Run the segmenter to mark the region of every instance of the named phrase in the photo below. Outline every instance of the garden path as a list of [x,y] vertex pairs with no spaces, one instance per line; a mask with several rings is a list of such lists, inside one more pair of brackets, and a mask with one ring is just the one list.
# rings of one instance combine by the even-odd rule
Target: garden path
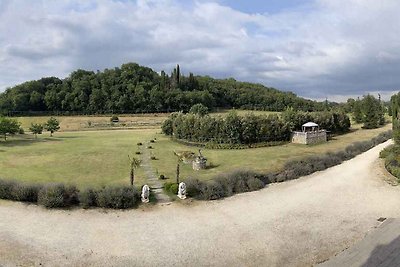
[[163,183],[157,178],[159,178],[153,167],[152,168],[151,160],[152,152],[151,154],[152,149],[147,148],[150,146],[154,146],[155,143],[146,142],[141,147],[141,153],[142,157],[141,158],[142,162],[141,164],[142,168],[143,168],[148,180],[148,184],[156,199],[158,203],[170,203],[171,201],[168,195],[165,194],[163,188]]

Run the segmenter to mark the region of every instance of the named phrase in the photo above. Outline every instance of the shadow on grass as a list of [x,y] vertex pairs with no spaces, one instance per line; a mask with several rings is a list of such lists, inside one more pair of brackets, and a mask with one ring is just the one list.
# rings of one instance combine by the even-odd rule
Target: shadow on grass
[[50,138],[43,138],[37,139],[33,138],[19,139],[14,140],[0,141],[0,146],[7,147],[24,146],[28,146],[36,143],[51,142],[58,142],[63,141],[58,138],[52,138],[48,137]]
[[335,134],[329,134],[327,140],[330,141],[337,140],[337,137],[340,136],[344,136],[355,132],[361,130],[357,128],[355,129],[349,129],[349,131],[343,133]]

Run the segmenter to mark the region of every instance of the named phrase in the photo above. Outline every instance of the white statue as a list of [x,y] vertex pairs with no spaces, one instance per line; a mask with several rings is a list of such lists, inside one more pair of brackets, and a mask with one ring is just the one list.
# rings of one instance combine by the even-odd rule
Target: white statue
[[148,185],[144,185],[142,188],[141,199],[143,203],[148,203],[149,201],[150,189]]
[[186,199],[186,184],[184,182],[180,182],[182,183],[179,183],[178,194],[177,196],[181,199]]

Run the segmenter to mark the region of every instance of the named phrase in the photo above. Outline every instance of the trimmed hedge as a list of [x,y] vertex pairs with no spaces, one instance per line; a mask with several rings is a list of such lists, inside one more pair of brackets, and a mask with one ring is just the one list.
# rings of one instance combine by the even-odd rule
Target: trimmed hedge
[[49,208],[65,208],[79,205],[83,208],[98,207],[117,209],[124,209],[136,207],[140,196],[136,188],[131,186],[110,186],[99,189],[88,188],[81,191],[78,190],[76,186],[60,184],[48,184],[44,185],[40,184],[20,183],[21,182],[0,179],[0,199],[10,200],[34,203]]
[[[237,193],[259,190],[269,183],[282,182],[295,179],[332,167],[352,158],[374,147],[375,146],[388,140],[392,137],[392,130],[382,133],[368,141],[358,142],[351,144],[344,149],[336,152],[331,152],[321,155],[312,156],[299,160],[291,160],[285,163],[284,167],[280,172],[263,174],[250,171],[235,171],[224,175],[216,176],[213,180],[206,182],[193,178],[189,178],[185,181],[187,186],[187,194],[192,197],[204,200],[213,200],[231,196]],[[399,168],[400,175],[400,163],[396,163]]]
[[385,167],[388,171],[390,173],[394,176],[400,181],[400,160],[399,162],[400,154],[400,146],[396,144],[395,144],[388,147],[381,151],[380,156],[380,157],[384,159],[385,165]]

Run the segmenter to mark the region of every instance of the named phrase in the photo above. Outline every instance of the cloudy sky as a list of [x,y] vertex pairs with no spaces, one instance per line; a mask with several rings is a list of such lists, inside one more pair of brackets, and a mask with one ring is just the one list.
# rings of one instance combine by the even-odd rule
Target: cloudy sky
[[280,89],[292,91],[302,96],[317,99],[339,100],[369,92],[380,93],[387,97],[394,91],[400,88],[400,0],[286,0],[258,0],[250,1],[228,0],[209,1],[173,0],[56,0],[0,0],[0,91],[24,81],[49,76],[65,77],[72,71],[78,68],[97,70],[115,67],[127,62],[134,62],[151,67],[157,71],[164,70],[168,72],[178,63],[184,73],[192,72],[221,78],[233,77],[239,80],[257,82]]

